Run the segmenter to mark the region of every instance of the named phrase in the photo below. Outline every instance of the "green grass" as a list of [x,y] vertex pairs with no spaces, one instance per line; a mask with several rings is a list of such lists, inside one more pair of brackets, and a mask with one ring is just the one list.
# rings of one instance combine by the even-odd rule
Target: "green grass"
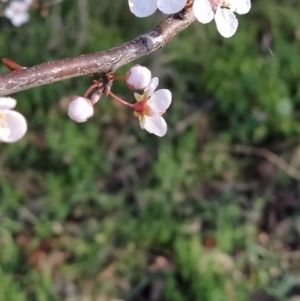
[[[154,76],[160,76],[160,88],[169,88],[173,94],[173,103],[164,116],[169,126],[167,136],[159,138],[142,131],[131,111],[105,97],[97,104],[94,118],[83,124],[75,124],[65,113],[71,95],[82,95],[90,83],[90,78],[78,78],[15,94],[18,101],[17,110],[26,116],[29,128],[27,135],[18,144],[0,145],[0,301],[49,301],[57,300],[206,301],[292,301],[299,293],[299,252],[300,248],[299,183],[279,163],[261,155],[261,149],[265,147],[299,171],[299,119],[300,115],[298,5],[295,1],[253,1],[251,13],[239,17],[239,27],[235,36],[227,40],[219,36],[214,24],[203,25],[196,22],[163,49],[137,62],[150,68]],[[149,30],[163,18],[160,14],[144,19],[132,18],[125,0],[112,5],[107,1],[88,1],[88,23],[82,26],[74,0],[65,0],[62,4],[51,8],[47,17],[42,17],[39,10],[32,11],[30,22],[20,28],[13,28],[7,19],[1,18],[0,44],[1,56],[10,58],[22,65],[28,66],[55,59],[111,48]],[[113,85],[114,93],[132,102],[134,97],[121,82]],[[263,37],[271,35],[271,45],[263,46]],[[63,21],[58,29],[52,24],[58,17]],[[125,66],[116,73],[122,76],[130,66]],[[244,145],[247,151],[240,151],[239,145]],[[2,65],[0,72],[6,72]]]

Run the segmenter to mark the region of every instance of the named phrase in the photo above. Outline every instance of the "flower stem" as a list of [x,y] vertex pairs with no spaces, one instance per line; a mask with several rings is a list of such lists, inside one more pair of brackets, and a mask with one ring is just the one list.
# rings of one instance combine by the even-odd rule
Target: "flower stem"
[[112,75],[111,80],[126,80],[126,77],[124,76],[113,76]]
[[124,105],[133,109],[134,109],[134,105],[127,102],[123,100],[114,94],[110,91],[109,91],[107,95],[110,95],[111,97],[119,102]]
[[87,98],[90,92],[94,89],[100,86],[98,85],[100,84],[96,83],[92,85],[86,90],[86,91],[83,96],[85,98]]

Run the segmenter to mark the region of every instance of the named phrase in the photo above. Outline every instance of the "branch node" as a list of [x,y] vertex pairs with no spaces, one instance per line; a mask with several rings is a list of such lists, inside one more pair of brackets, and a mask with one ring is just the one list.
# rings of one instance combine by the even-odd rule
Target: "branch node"
[[17,71],[25,68],[27,67],[23,67],[19,65],[15,62],[8,58],[3,58],[2,61],[3,65],[6,67],[11,71]]

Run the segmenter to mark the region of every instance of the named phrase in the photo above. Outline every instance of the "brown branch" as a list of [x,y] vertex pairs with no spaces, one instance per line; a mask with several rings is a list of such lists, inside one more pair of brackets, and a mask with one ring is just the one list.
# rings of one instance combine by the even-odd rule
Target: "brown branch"
[[151,31],[119,46],[111,49],[100,52],[90,54],[86,54],[75,57],[49,62],[0,75],[0,96],[8,95],[20,91],[29,89],[35,87],[48,84],[67,79],[84,75],[99,73],[115,72],[117,69],[126,64],[161,48],[171,41],[174,36],[195,21],[195,17],[191,9],[179,13],[169,17],[159,24]]

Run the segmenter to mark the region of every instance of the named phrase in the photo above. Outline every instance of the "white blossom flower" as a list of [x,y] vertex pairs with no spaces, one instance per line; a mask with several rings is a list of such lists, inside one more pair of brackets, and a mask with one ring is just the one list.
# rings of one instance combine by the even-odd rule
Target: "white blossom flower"
[[9,5],[4,9],[4,16],[8,18],[14,26],[18,27],[28,22],[30,16],[28,12],[30,5],[32,1],[25,0],[28,2],[19,1],[15,0],[16,1],[11,1]]
[[151,71],[147,68],[139,65],[135,65],[127,71],[126,76],[126,82],[128,87],[132,90],[138,90],[145,89],[148,85],[151,79]]
[[84,97],[76,96],[70,101],[68,108],[68,114],[71,119],[79,123],[85,122],[89,118],[94,115],[94,110],[92,105],[90,101]]
[[23,0],[23,1],[28,7],[28,8],[32,5],[33,1],[34,0]]
[[183,9],[187,2],[187,0],[128,0],[129,6],[130,9],[133,14],[138,17],[146,17],[151,15],[155,12],[157,8],[165,14],[173,14],[178,12]]
[[10,97],[0,97],[0,142],[12,143],[17,141],[22,138],[25,134],[27,130],[27,124],[25,118],[19,113],[11,109],[15,107],[16,103],[16,100]]
[[251,0],[225,0],[227,1],[219,0],[195,0],[193,6],[193,10],[195,15],[199,22],[205,24],[215,19],[216,25],[219,32],[223,37],[228,38],[234,35],[237,29],[238,25],[238,21],[234,13],[235,12],[239,14],[244,14],[248,13],[251,7]]
[[143,96],[135,93],[135,97],[137,101],[134,106],[135,112],[135,116],[139,117],[139,120],[141,128],[160,137],[164,136],[167,131],[167,125],[164,119],[161,115],[165,112],[170,105],[172,99],[172,95],[170,91],[166,89],[162,89],[155,91],[156,87],[157,87],[159,82],[158,78],[152,78],[149,84],[144,91]]

